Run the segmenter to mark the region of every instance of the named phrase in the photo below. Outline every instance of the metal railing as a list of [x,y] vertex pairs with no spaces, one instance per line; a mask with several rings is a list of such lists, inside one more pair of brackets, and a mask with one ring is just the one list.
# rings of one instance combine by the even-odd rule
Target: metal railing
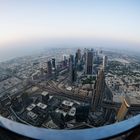
[[75,140],[79,139],[82,140],[93,140],[109,138],[118,136],[119,135],[127,132],[135,128],[140,125],[140,115],[138,115],[134,117],[127,120],[110,125],[108,125],[100,127],[87,129],[75,130],[58,130],[41,128],[30,126],[16,122],[13,121],[2,117],[0,117],[0,126],[17,134],[28,137],[29,138],[45,140],[72,140],[70,139]]

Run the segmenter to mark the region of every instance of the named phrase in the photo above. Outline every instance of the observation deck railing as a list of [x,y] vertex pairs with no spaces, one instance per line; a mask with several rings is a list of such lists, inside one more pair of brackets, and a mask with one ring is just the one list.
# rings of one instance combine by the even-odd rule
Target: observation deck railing
[[104,126],[100,127],[87,129],[73,130],[59,130],[40,128],[23,124],[1,117],[0,118],[0,127],[15,134],[15,135],[17,134],[22,137],[23,136],[28,138],[44,140],[89,140],[106,139],[113,138],[124,134],[128,134],[128,132],[132,132],[138,128],[139,128],[140,124],[140,115],[135,116],[127,120],[121,121],[123,122],[118,122],[114,124]]

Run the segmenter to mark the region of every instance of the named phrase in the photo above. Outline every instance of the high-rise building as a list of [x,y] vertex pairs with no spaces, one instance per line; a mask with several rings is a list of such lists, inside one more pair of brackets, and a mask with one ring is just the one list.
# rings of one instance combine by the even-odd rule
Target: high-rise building
[[81,59],[81,50],[79,48],[76,53],[75,58],[76,63],[80,63]]
[[86,54],[87,50],[88,49],[84,48],[83,60],[86,61]]
[[55,68],[56,66],[55,58],[52,58],[52,67]]
[[47,71],[50,76],[52,73],[52,64],[50,60],[47,62]]
[[74,82],[75,82],[77,77],[76,76],[76,68],[74,66],[72,70],[71,81]]
[[69,55],[67,54],[63,54],[62,56],[64,61],[65,60],[67,59],[68,61]]
[[68,60],[66,59],[64,60],[63,61],[63,67],[67,67],[68,63]]
[[85,73],[88,75],[92,75],[93,73],[93,50],[87,50],[86,54],[86,58],[85,69]]
[[82,59],[81,58],[81,50],[79,49],[77,50],[78,56],[78,60]]
[[79,48],[76,52],[75,57],[75,66],[78,71],[81,71],[82,69],[82,61],[81,50]]
[[118,112],[116,119],[116,121],[122,121],[126,115],[130,106],[130,101],[128,96],[124,97],[123,96],[122,103],[122,104]]
[[107,58],[108,60],[107,56],[103,56],[103,69],[105,69],[107,65]]
[[105,78],[103,69],[101,69],[98,74],[97,79],[95,85],[95,91],[93,96],[92,105],[92,110],[94,111],[98,110],[96,109],[99,108],[103,98],[105,89]]
[[76,81],[76,69],[74,63],[74,56],[72,55],[70,55],[69,64],[69,72],[71,84],[72,83],[75,81]]
[[76,51],[75,58],[75,67],[78,63],[78,53]]

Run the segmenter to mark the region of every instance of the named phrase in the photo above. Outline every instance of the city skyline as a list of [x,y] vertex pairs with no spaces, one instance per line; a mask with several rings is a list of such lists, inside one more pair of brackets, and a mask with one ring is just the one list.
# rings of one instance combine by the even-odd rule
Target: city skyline
[[[54,49],[52,48],[40,55],[34,55],[22,57],[9,61],[0,64],[0,102],[1,126],[11,131],[24,136],[39,139],[46,139],[50,135],[41,135],[48,129],[54,129],[53,132],[63,129],[67,134],[73,132],[76,134],[76,136],[82,139],[81,132],[77,135],[81,128],[83,133],[91,129],[90,135],[97,136],[95,139],[108,138],[113,135],[109,133],[105,136],[97,132],[113,130],[115,136],[116,138],[116,131],[119,134],[124,131],[127,135],[130,131],[130,127],[123,129],[126,125],[130,126],[129,122],[134,125],[131,126],[131,132],[135,130],[134,126],[139,125],[139,121],[135,121],[138,123],[134,123],[136,118],[139,118],[140,106],[140,98],[139,100],[140,92],[140,57],[131,54],[123,53],[119,53],[115,51],[109,51],[106,49],[101,50],[94,48],[89,49],[89,48],[80,49],[70,48],[72,49],[62,48]],[[27,127],[31,127],[36,129],[36,134],[28,132],[24,133]],[[53,139],[60,139],[57,136],[51,135]],[[59,136],[64,137],[65,135],[59,131]],[[117,124],[120,128],[118,132],[118,127],[113,127]],[[24,129],[18,129],[19,126]],[[79,130],[76,133],[75,129]],[[95,130],[98,130],[95,134]]]
[[89,0],[87,1],[83,0],[75,1],[73,0],[69,1],[61,0],[33,1],[26,1],[28,0],[21,1],[13,0],[11,1],[8,0],[0,2],[0,15],[1,19],[0,28],[1,32],[0,33],[0,48],[4,48],[5,45],[18,44],[22,43],[23,44],[38,42],[44,42],[41,44],[52,44],[56,41],[55,45],[60,44],[64,45],[68,44],[79,45],[84,43],[89,45],[106,46],[118,47],[125,46],[136,47],[140,48],[140,43],[139,39],[140,33],[140,29],[138,28],[140,23],[139,13],[140,11],[139,6],[140,2],[137,0],[132,1],[128,0],[120,0],[114,1],[104,0]]
[[96,139],[118,139],[122,140],[126,139],[130,140],[132,139],[136,140],[140,139],[139,131],[140,127],[140,35],[140,7],[140,0],[21,0],[0,0],[0,131],[0,139],[4,140],[23,139],[38,139],[43,140],[47,139],[58,140],[72,139],[74,140],[78,139],[83,140],[87,139],[91,140]]

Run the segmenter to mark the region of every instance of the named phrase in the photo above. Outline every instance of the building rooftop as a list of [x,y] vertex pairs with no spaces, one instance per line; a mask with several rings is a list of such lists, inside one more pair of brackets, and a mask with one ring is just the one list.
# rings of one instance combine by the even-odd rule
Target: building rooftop
[[41,94],[41,95],[46,96],[49,94],[47,91],[43,91]]
[[49,96],[49,100],[53,98],[55,96]]
[[28,111],[34,110],[32,109],[36,107],[36,105],[34,104],[29,105],[26,109]]
[[45,126],[43,127],[54,129],[60,128],[51,120],[46,123],[42,125]]
[[72,107],[69,112],[68,115],[73,116],[75,116],[76,112],[76,108],[74,107]]
[[67,114],[67,112],[63,110],[61,110],[57,108],[55,111],[56,113],[60,113],[63,114],[64,118]]
[[135,97],[133,97],[129,96],[130,101],[132,105],[140,105],[140,99],[138,99]]
[[73,106],[74,103],[70,101],[64,100],[62,103],[63,105],[70,106],[70,107]]
[[38,107],[42,109],[46,109],[47,107],[48,106],[42,103],[40,101],[37,105]]
[[35,119],[39,116],[38,115],[31,111],[30,110],[27,114],[27,116],[28,116],[33,119]]

